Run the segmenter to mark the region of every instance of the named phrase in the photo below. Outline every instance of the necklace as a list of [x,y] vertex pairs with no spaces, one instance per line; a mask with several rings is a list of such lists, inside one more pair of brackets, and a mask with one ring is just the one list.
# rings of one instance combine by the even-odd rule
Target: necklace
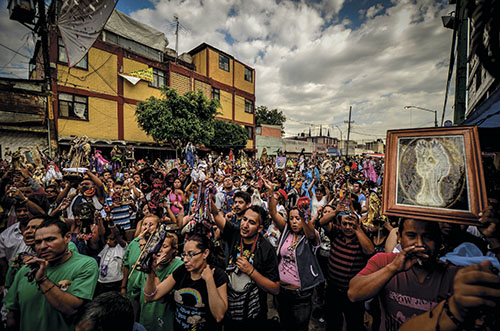
[[292,244],[288,247],[288,250],[291,251],[295,250],[297,245],[298,245],[299,240],[300,242],[301,235],[292,234],[294,235]]
[[[251,264],[254,256],[254,250],[255,252],[257,242],[259,238],[259,233],[257,233],[256,237],[252,245],[252,247],[250,251],[248,250],[244,250],[243,247],[243,241],[241,237],[240,242],[240,244],[238,248],[240,255],[241,256],[245,257]],[[232,264],[232,258],[229,262],[229,264]]]

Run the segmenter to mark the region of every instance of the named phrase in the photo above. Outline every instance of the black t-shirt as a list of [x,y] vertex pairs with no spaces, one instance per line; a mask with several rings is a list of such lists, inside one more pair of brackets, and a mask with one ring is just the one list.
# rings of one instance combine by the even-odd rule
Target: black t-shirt
[[[236,266],[236,261],[240,254],[240,247],[241,241],[240,228],[227,221],[222,234],[222,239],[227,242],[229,250],[229,261],[226,270],[229,279],[228,290],[228,308],[227,317],[234,320],[240,320],[262,318],[266,318],[267,314],[267,295],[265,291],[257,286],[256,282],[239,270]],[[279,281],[278,260],[274,249],[268,241],[262,234],[259,234],[255,249],[249,257],[249,261],[258,272],[267,278],[274,282]],[[246,245],[243,244],[243,251],[251,252],[252,248],[252,244]]]
[[[176,305],[174,327],[175,330],[219,330],[223,327],[221,323],[217,323],[210,311],[208,293],[206,284],[204,279],[192,280],[189,273],[184,266],[175,270],[172,275],[176,283],[174,287],[174,300]],[[228,282],[227,276],[222,269],[216,267],[214,273],[214,281],[217,288]]]

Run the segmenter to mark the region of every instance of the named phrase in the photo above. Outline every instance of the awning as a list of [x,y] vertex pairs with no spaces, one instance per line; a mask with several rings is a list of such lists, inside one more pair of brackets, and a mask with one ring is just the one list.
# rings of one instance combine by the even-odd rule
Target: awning
[[500,89],[498,89],[472,113],[466,119],[461,125],[476,125],[480,128],[500,128]]

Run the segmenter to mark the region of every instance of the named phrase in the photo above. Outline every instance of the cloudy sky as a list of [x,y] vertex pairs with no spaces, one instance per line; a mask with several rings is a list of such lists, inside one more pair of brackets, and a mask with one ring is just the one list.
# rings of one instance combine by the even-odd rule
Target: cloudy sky
[[[351,137],[358,140],[371,140],[384,137],[387,129],[432,126],[434,121],[433,113],[415,109],[402,109],[409,104],[438,111],[439,122],[444,100],[452,32],[442,27],[441,17],[454,10],[447,0],[309,0],[305,1],[243,0],[119,0],[117,8],[138,20],[164,32],[169,40],[171,48],[175,48],[175,33],[174,15],[178,15],[181,25],[179,40],[179,53],[187,52],[204,41],[228,53],[256,70],[256,106],[263,105],[283,111],[287,117],[286,137],[310,130],[318,133],[320,124],[333,135],[346,139],[348,111],[351,105],[353,123]],[[33,51],[33,37],[25,27],[8,19],[5,0],[1,0],[0,19],[0,76],[27,78],[26,64]],[[446,112],[446,119],[452,118],[453,86]]]

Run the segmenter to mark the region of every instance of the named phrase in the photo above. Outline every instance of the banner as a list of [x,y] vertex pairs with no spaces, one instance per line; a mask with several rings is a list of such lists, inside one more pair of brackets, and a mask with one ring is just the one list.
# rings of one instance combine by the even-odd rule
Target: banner
[[154,81],[153,74],[153,69],[152,67],[148,67],[150,68],[146,69],[134,71],[128,74],[129,76],[136,77],[149,82],[153,82]]

